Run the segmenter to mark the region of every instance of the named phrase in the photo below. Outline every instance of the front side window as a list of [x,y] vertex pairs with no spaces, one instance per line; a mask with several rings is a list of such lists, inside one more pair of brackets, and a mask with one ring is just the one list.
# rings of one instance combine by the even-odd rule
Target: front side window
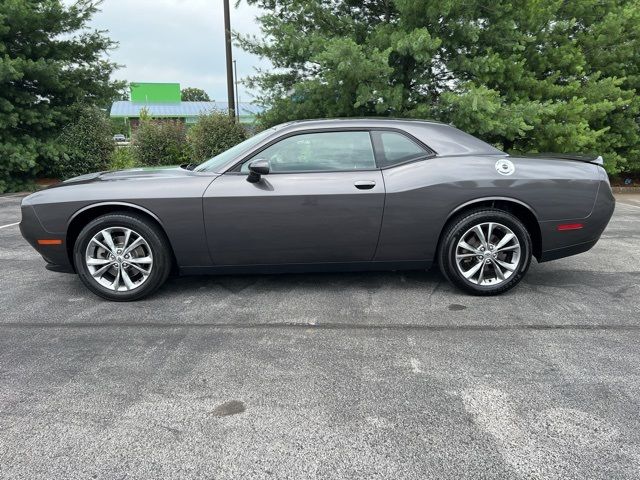
[[415,160],[422,157],[429,155],[430,153],[406,136],[396,132],[376,132],[379,137],[382,149],[381,167],[383,167]]
[[271,128],[255,135],[223,152],[196,167],[194,171],[208,171],[221,173],[222,167],[244,152],[255,146],[277,130],[275,128]]
[[278,173],[289,172],[315,172],[361,170],[371,170],[376,169],[374,153],[369,133],[365,131],[346,131],[344,132],[326,132],[295,135],[284,139],[270,146],[243,164],[241,171],[248,172],[248,166],[251,161],[257,159],[269,160],[271,172]]

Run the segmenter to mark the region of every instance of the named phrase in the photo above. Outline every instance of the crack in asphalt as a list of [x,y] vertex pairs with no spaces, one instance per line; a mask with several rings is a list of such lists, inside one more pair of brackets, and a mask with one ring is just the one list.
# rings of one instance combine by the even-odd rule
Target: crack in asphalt
[[463,324],[457,325],[377,324],[319,323],[297,323],[293,322],[277,323],[246,323],[242,324],[220,323],[168,323],[146,322],[104,322],[100,323],[80,322],[0,322],[0,328],[69,328],[150,328],[167,329],[190,328],[237,329],[285,329],[289,328],[300,329],[333,330],[401,330],[446,331],[527,331],[564,330],[587,331],[640,331],[640,325],[631,325],[627,324],[617,325],[597,324],[591,325],[569,324],[539,324],[509,325],[483,325]]

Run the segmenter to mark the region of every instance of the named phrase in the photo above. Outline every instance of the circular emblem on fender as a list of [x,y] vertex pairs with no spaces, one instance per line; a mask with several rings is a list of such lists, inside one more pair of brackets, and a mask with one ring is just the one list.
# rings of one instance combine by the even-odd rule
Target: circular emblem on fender
[[495,167],[499,174],[504,175],[512,175],[515,171],[515,165],[510,160],[504,159],[500,159],[495,163]]

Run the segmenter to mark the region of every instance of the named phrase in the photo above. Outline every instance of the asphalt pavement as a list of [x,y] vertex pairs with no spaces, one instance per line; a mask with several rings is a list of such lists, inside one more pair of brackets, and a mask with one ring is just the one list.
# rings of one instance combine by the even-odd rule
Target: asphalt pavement
[[216,478],[488,478],[640,478],[640,202],[636,195],[620,196],[614,217],[597,246],[585,254],[533,266],[518,288],[497,298],[468,297],[448,285],[438,271],[291,275],[257,275],[173,278],[152,298],[129,304],[109,303],[90,294],[75,276],[46,271],[41,257],[19,236],[19,197],[0,197],[0,478]]

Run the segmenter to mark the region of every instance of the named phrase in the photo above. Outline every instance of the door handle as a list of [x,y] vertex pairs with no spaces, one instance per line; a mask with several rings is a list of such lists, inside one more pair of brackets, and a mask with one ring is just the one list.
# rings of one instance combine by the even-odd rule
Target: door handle
[[354,182],[354,186],[359,189],[366,190],[371,189],[375,187],[376,183],[375,181],[367,180],[363,180],[361,181],[356,181]]

